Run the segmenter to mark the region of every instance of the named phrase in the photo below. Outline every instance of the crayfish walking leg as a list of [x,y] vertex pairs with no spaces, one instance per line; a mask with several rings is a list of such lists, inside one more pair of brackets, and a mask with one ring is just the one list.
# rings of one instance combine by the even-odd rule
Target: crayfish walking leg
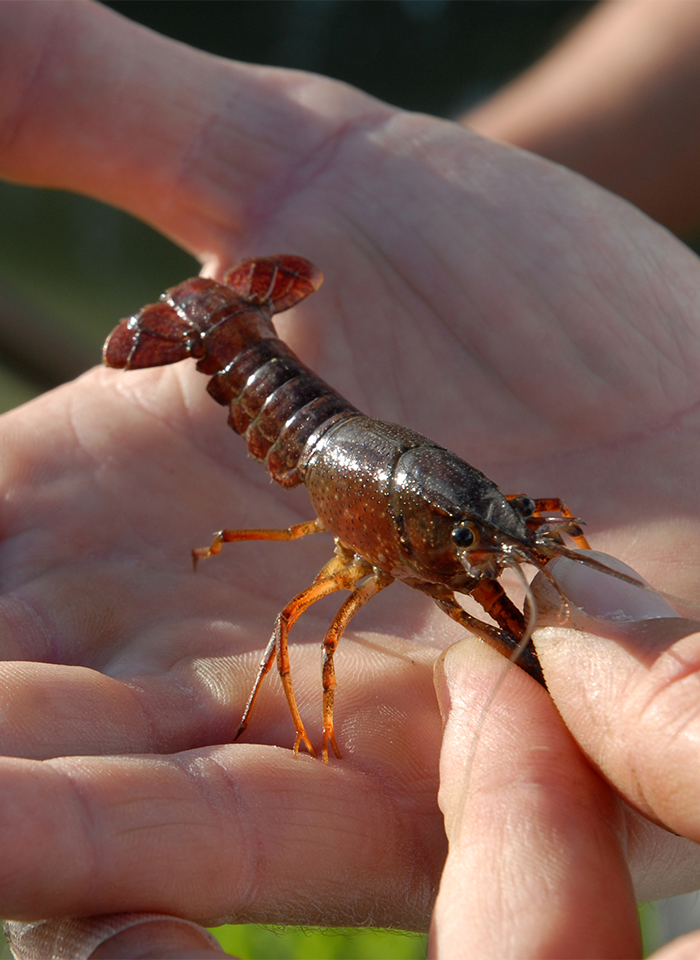
[[[305,610],[318,600],[340,590],[351,590],[352,594],[340,609],[326,635],[324,646],[323,680],[324,684],[324,723],[323,760],[328,763],[328,742],[332,745],[336,755],[340,756],[333,732],[333,695],[335,684],[333,665],[333,654],[348,622],[358,609],[393,579],[387,576],[374,573],[370,564],[358,557],[353,557],[350,561],[341,553],[324,566],[313,583],[289,602],[277,617],[272,635],[263,655],[254,684],[234,739],[238,739],[245,730],[264,678],[269,671],[276,654],[279,674],[295,728],[294,754],[298,754],[302,742],[310,754],[315,757],[316,752],[306,732],[297,704],[292,682],[288,646],[289,631]],[[358,587],[359,582],[369,577],[365,583]]]
[[254,528],[248,529],[225,529],[218,532],[208,547],[192,549],[192,556],[195,570],[199,561],[220,553],[223,543],[264,540],[285,541],[292,541],[313,533],[325,531],[325,527],[319,519],[315,519],[285,528],[277,529]]
[[366,581],[358,586],[343,604],[328,629],[323,642],[324,653],[322,673],[323,685],[323,731],[322,754],[324,762],[328,763],[328,748],[329,742],[338,760],[341,756],[334,734],[333,711],[336,682],[334,664],[334,653],[349,621],[362,606],[393,582],[394,578],[375,570]]

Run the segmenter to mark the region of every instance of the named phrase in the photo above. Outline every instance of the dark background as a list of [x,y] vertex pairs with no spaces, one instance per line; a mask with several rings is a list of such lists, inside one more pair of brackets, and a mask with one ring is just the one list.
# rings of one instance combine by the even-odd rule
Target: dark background
[[[397,106],[444,116],[455,116],[527,67],[568,31],[594,4],[584,0],[287,0],[119,0],[104,5],[163,34],[218,55],[246,61],[308,70],[343,80]],[[101,342],[118,319],[198,269],[194,260],[130,216],[90,200],[58,191],[23,187],[0,182],[0,411],[75,376],[99,361]]]
[[163,34],[215,54],[238,60],[302,69],[342,80],[398,107],[445,116],[453,115],[493,90],[538,58],[594,4],[585,0],[361,0],[199,0],[195,2],[163,2],[159,0],[105,1],[105,5]]

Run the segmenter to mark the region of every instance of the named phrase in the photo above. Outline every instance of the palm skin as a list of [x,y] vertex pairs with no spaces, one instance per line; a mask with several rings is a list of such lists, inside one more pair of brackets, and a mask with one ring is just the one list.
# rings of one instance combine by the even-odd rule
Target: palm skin
[[[440,651],[464,634],[423,599],[397,584],[361,612],[339,651],[336,731],[344,759],[329,766],[290,753],[293,731],[276,677],[267,680],[243,741],[229,745],[276,614],[330,556],[333,543],[324,535],[294,544],[234,544],[192,572],[189,553],[223,526],[282,526],[312,518],[303,490],[289,492],[269,482],[205,391],[206,381],[188,360],[171,368],[126,373],[99,369],[2,418],[2,675],[7,711],[1,732],[6,874],[0,886],[1,915],[23,918],[153,909],[194,918],[426,927],[445,854],[442,816],[436,802],[442,729],[432,670]],[[696,493],[700,342],[691,311],[700,287],[696,259],[672,237],[627,205],[559,167],[478,138],[449,123],[403,114],[322,78],[226,63],[171,44],[90,5],[38,5],[51,25],[51,44],[89,77],[93,44],[120,75],[119,111],[109,109],[110,87],[78,101],[52,73],[51,52],[38,75],[44,98],[26,97],[21,65],[7,66],[6,144],[0,169],[7,177],[80,189],[136,212],[193,251],[216,278],[240,256],[288,252],[309,257],[327,276],[320,292],[276,320],[282,335],[308,364],[363,411],[416,429],[463,455],[509,493],[562,497],[585,521],[593,545],[632,564],[654,585],[685,598],[697,596],[700,574]],[[550,854],[563,862],[588,834],[605,837],[599,862],[570,870],[547,914],[547,942],[559,957],[570,939],[586,955],[625,955],[634,948],[633,898],[620,836],[626,829],[641,839],[629,856],[644,893],[662,895],[693,886],[700,864],[695,848],[623,811],[610,787],[590,768],[544,692],[519,671],[509,671],[487,723],[479,722],[484,698],[471,700],[469,714],[501,775],[551,733],[557,743],[554,795],[588,811]],[[599,718],[576,710],[583,696],[564,652],[545,643],[541,652],[550,688],[575,735],[606,776],[643,814],[697,841],[700,825],[693,808],[677,814],[663,791],[636,790],[627,765],[595,752],[614,702],[598,702]],[[320,742],[319,642],[335,607],[318,605],[293,630],[292,666],[297,697],[311,739]],[[472,689],[485,695],[502,672],[497,658],[473,640]],[[593,951],[582,940],[615,895],[625,916],[622,934],[601,919]],[[606,647],[575,648],[581,677],[605,670]],[[66,133],[72,110],[93,135],[78,158]],[[519,751],[503,753],[497,737],[523,729]],[[126,84],[153,106],[145,117],[124,92]],[[31,14],[12,21],[13,31],[39,30]],[[479,782],[479,752],[461,773]],[[183,71],[191,78],[184,100],[173,95]],[[60,123],[51,114],[52,96],[65,104]],[[97,161],[113,154],[120,151],[118,170]],[[538,818],[530,796],[518,813]],[[526,926],[527,950],[543,934]],[[517,909],[500,919],[519,930]]]

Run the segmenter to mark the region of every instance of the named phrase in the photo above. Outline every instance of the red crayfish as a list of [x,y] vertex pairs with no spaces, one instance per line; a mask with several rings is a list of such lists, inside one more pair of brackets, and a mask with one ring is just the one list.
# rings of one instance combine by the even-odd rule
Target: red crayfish
[[[533,499],[523,494],[503,495],[495,483],[455,454],[410,429],[365,416],[306,367],[276,334],[271,315],[291,307],[320,287],[322,275],[309,261],[294,255],[247,259],[227,272],[223,284],[202,277],[189,279],[165,292],[160,300],[120,323],[105,342],[103,362],[112,367],[132,369],[169,364],[192,356],[199,371],[212,377],[206,389],[217,402],[229,407],[229,425],[245,438],[251,455],[265,464],[272,478],[285,488],[305,483],[316,519],[284,529],[231,529],[218,532],[209,547],[193,550],[194,562],[220,552],[222,544],[240,540],[292,540],[325,530],[335,537],[335,552],[312,583],[285,606],[277,618],[235,738],[246,729],[260,686],[275,657],[296,731],[295,753],[302,743],[315,756],[296,703],[290,671],[287,633],[302,613],[317,600],[338,590],[350,590],[323,639],[323,758],[327,763],[329,746],[340,756],[333,728],[334,653],[350,619],[367,601],[397,579],[426,594],[450,617],[508,656],[522,651],[519,664],[542,683],[542,672],[530,639],[530,619],[508,598],[498,579],[505,570],[529,563],[541,571],[553,556],[581,557],[564,544],[564,534],[582,548],[588,547],[577,520],[559,498]],[[495,622],[481,622],[459,606],[454,593],[471,595]],[[636,583],[590,558],[588,564]]]

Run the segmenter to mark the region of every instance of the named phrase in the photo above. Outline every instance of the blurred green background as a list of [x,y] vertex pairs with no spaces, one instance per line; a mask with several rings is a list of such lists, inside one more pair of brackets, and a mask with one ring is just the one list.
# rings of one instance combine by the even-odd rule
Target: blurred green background
[[[594,4],[586,0],[332,0],[120,0],[105,5],[164,34],[216,54],[246,61],[305,69],[343,80],[395,105],[447,117],[455,116],[520,72],[562,37]],[[76,376],[99,361],[102,341],[118,320],[158,297],[162,290],[199,271],[194,259],[128,215],[83,197],[0,182],[0,413]],[[242,958],[301,958],[305,959],[416,958],[425,956],[425,938],[384,931],[314,931],[234,926],[215,931],[227,951]],[[642,914],[648,948],[653,948],[672,934],[662,908],[644,907]]]
[[394,931],[366,930],[307,930],[288,928],[265,928],[248,925],[222,927],[212,930],[224,949],[230,954],[245,960],[422,960],[426,952],[426,937]]

